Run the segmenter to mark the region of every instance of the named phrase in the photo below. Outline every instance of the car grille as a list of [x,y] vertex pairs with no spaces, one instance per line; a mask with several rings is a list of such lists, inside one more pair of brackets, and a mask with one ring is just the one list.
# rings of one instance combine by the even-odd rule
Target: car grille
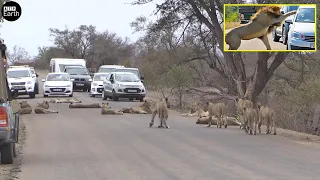
[[313,36],[305,36],[305,41],[310,42],[315,42],[315,37]]
[[[125,88],[124,91],[125,93],[139,93],[142,91],[138,88]],[[133,92],[133,91],[134,91],[135,92]]]
[[53,92],[64,92],[66,88],[50,88],[50,91]]
[[12,90],[26,90],[26,87],[24,86],[12,86]]
[[102,93],[103,89],[104,88],[97,88],[97,92]]
[[11,85],[25,85],[25,82],[12,82]]
[[84,78],[75,78],[74,82],[75,81],[86,81],[86,79]]

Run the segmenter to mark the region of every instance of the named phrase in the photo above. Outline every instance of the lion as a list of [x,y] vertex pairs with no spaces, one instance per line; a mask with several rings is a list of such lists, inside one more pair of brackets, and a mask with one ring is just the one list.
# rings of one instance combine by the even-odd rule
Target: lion
[[49,109],[49,102],[47,101],[43,101],[42,103],[38,103],[38,105],[36,106],[41,107],[45,109]]
[[244,125],[245,120],[246,122],[244,114],[244,109],[242,108],[250,108],[248,107],[253,108],[253,103],[252,101],[240,98],[236,98],[235,100],[237,109],[237,112],[240,120],[241,126],[240,124],[240,129],[248,128],[245,126]]
[[21,101],[20,103],[19,101],[20,107],[20,109],[16,112],[19,114],[31,114],[32,112],[32,108],[30,104],[26,101]]
[[[273,127],[273,135],[274,135],[278,134],[276,133],[275,110],[271,108],[264,106],[262,106],[258,105],[259,113],[259,126],[258,124],[259,129],[259,133],[261,133],[261,126],[262,122],[265,122],[267,127],[266,134],[271,134],[272,129]],[[271,127],[270,129],[270,125],[271,123]]]
[[[155,117],[158,112],[159,114],[159,108],[162,111],[166,111],[161,109],[163,109],[164,102],[163,104],[164,101],[167,108],[167,111],[170,107],[170,102],[169,102],[167,97],[164,97],[157,101],[156,102],[151,108],[152,109],[152,113],[151,122],[149,123],[149,127],[152,127],[153,126]],[[161,124],[161,118],[160,120],[160,126],[157,126],[160,128],[164,126],[162,126],[163,120]],[[160,119],[160,116],[159,117]]]
[[[256,130],[258,123],[259,119],[258,117],[257,110],[253,108],[247,107],[249,108],[245,107],[243,108],[246,121],[245,122],[245,126],[248,126],[248,128],[249,129],[245,128],[245,132],[251,134],[256,135]],[[258,131],[261,132],[261,130]]]
[[200,103],[201,102],[194,102],[193,104],[192,102],[192,107],[191,107],[189,112],[184,114],[180,114],[183,116],[186,116],[191,117],[198,116],[199,118],[203,117],[207,117],[209,114],[210,113],[206,112],[202,109],[201,110]]
[[109,103],[102,103],[101,112],[101,114],[116,115],[123,115],[123,112],[119,110],[110,109],[112,108],[109,106]]
[[123,108],[121,111],[124,113],[139,114],[152,114],[152,109],[153,103],[154,103],[156,102],[152,102],[149,100],[144,100],[144,102],[140,105],[136,107],[127,108]]
[[229,46],[229,50],[236,50],[240,47],[241,41],[242,40],[250,40],[256,38],[258,38],[262,40],[267,49],[267,50],[271,50],[271,47],[268,38],[268,36],[276,26],[281,26],[281,25],[286,18],[296,13],[296,11],[291,11],[287,13],[283,14],[281,14],[280,9],[280,7],[276,6],[267,6],[258,10],[258,12],[254,14],[252,18],[250,23],[244,25],[233,29],[229,32],[226,35],[226,40],[225,38],[226,44],[230,45]]
[[58,111],[52,110],[47,109],[49,108],[49,105],[45,105],[45,103],[48,101],[44,101],[44,102],[38,104],[34,110],[35,114],[47,114],[58,113]]
[[167,125],[168,115],[168,108],[166,103],[167,99],[164,98],[160,100],[157,107],[158,114],[160,121],[160,126],[159,124],[158,128],[162,128],[164,127],[168,129],[171,128]]
[[69,108],[101,108],[100,104],[99,103],[85,104],[78,104],[70,103],[69,106]]
[[[224,117],[227,122],[227,125],[230,126],[239,126],[240,124],[236,119],[235,117],[224,116],[223,119]],[[209,118],[210,117],[199,117],[196,122],[196,124],[208,124]],[[212,117],[211,123],[212,125],[216,125],[217,123],[217,119],[216,117]]]
[[226,111],[226,105],[223,103],[213,103],[207,102],[204,108],[205,112],[207,110],[209,112],[209,116],[208,123],[207,127],[210,127],[212,123],[212,116],[216,117],[217,119],[217,128],[221,128],[223,119],[224,119],[224,123],[223,123],[225,128],[227,128],[227,119],[222,117],[225,117]]
[[50,100],[50,103],[82,103],[82,101],[81,101],[76,98],[56,98],[58,99],[54,99]]

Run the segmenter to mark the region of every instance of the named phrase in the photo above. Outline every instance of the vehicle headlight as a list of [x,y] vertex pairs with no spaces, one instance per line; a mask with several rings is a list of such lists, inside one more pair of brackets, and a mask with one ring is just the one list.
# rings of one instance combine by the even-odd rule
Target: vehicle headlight
[[30,81],[28,81],[27,84],[32,84],[32,82]]
[[71,79],[69,80],[74,81],[76,79]]
[[51,87],[48,85],[44,85],[44,87]]
[[118,87],[123,88],[126,86],[122,84],[118,84]]
[[93,86],[98,86],[98,84],[97,83],[93,83]]
[[292,33],[292,37],[298,39],[303,39],[301,40],[305,39],[305,38],[304,34],[303,34],[293,31]]
[[67,86],[67,87],[71,87],[73,85],[70,84],[68,85]]
[[93,80],[91,78],[87,80],[91,82]]

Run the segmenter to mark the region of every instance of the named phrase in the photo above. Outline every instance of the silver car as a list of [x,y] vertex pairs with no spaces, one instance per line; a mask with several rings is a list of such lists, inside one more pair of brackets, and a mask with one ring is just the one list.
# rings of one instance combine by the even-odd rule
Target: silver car
[[315,50],[315,28],[316,30],[315,23],[315,6],[309,5],[305,5],[299,7],[293,21],[289,20],[291,19],[286,20],[286,22],[291,23],[290,28],[288,35],[287,51],[288,50]]

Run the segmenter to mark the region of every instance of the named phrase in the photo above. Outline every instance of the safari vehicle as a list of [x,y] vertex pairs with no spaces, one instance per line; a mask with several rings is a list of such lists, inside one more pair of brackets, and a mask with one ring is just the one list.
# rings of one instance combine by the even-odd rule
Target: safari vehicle
[[103,84],[104,89],[102,93],[102,100],[107,100],[107,98],[113,99],[114,101],[118,101],[119,98],[128,98],[132,101],[134,98],[143,102],[143,100],[146,95],[146,90],[144,86],[139,77],[135,74],[131,72],[113,72],[109,74],[108,75],[104,81]]
[[18,142],[19,132],[19,115],[16,111],[12,106],[11,99],[9,92],[8,84],[6,82],[6,76],[5,72],[6,72],[5,68],[7,67],[5,61],[4,63],[3,57],[5,60],[5,55],[6,47],[4,43],[0,40],[0,55],[1,53],[0,60],[0,142],[1,164],[10,164],[14,163],[15,158],[17,155],[15,146]]
[[287,51],[288,50],[315,50],[315,6],[309,5],[302,5],[304,6],[299,6],[299,7],[295,16],[292,20],[290,19],[284,20],[288,23],[290,23],[290,29],[288,35]]
[[120,65],[103,65],[99,67],[98,72],[99,73],[109,73],[114,71],[115,69],[119,68],[123,68],[126,66]]
[[140,73],[139,69],[137,68],[126,68],[122,67],[124,68],[118,68],[113,71],[116,72],[131,72],[135,74],[136,74],[143,82],[144,78]]
[[[272,35],[273,39],[273,41],[278,42],[279,42],[280,38],[282,39],[282,42],[285,46],[287,43],[288,38],[288,34],[290,27],[290,23],[289,23],[285,21],[281,26],[276,26],[278,27],[274,28]],[[281,9],[281,14],[284,14],[291,11],[297,10],[300,7],[298,6],[283,6]],[[290,18],[291,22],[295,15],[292,15],[286,18],[286,20],[289,20]]]
[[20,95],[29,95],[30,98],[35,98],[35,95],[38,94],[39,88],[39,86],[37,82],[37,74],[33,74],[30,68],[28,67],[20,66],[22,67],[9,67],[7,71],[7,79],[9,86],[9,88],[11,91],[15,96],[16,97]]
[[92,83],[91,84],[90,97],[95,97],[97,95],[102,95],[103,89],[103,82],[106,78],[109,73],[95,73],[93,79]]
[[73,89],[79,89],[85,91],[90,92],[91,86],[92,78],[87,68],[79,66],[67,66],[64,71],[66,73],[68,73],[71,79],[72,82],[73,80]]
[[239,14],[240,24],[244,24],[250,22],[251,16],[257,12],[257,10],[261,7],[255,6],[239,6]]

